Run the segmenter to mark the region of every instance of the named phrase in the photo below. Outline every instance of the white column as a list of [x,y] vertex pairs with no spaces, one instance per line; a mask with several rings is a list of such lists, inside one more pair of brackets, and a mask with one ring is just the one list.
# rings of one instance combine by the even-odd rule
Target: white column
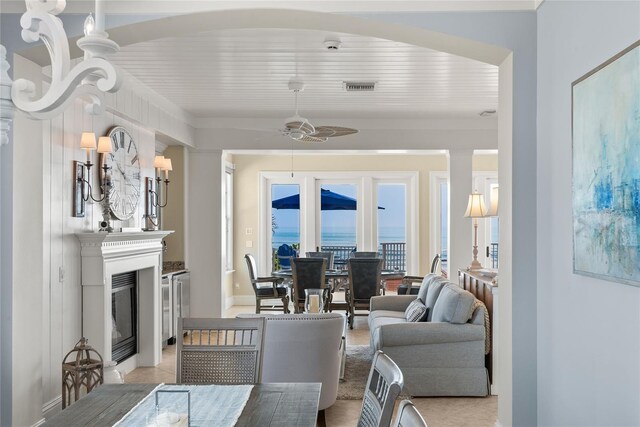
[[188,157],[188,182],[187,201],[187,224],[185,248],[187,266],[191,272],[191,317],[221,317],[223,304],[222,297],[223,270],[222,265],[222,230],[224,225],[222,216],[224,173],[222,150],[200,150],[190,149]]
[[450,150],[448,154],[448,167],[449,175],[448,179],[449,197],[449,223],[448,271],[450,279],[456,281],[458,269],[465,268],[469,265],[473,257],[472,252],[473,248],[472,219],[464,217],[469,195],[472,191],[472,164],[473,150]]

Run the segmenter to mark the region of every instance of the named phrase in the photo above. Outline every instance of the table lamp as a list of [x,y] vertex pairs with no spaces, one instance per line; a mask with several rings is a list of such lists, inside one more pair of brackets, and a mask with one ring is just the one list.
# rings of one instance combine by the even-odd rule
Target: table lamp
[[478,252],[477,240],[478,220],[477,218],[481,218],[485,216],[487,212],[482,194],[475,192],[469,195],[469,199],[467,209],[464,215],[466,217],[473,218],[474,222],[474,235],[473,258],[468,270],[475,270],[482,269],[483,267],[477,258]]

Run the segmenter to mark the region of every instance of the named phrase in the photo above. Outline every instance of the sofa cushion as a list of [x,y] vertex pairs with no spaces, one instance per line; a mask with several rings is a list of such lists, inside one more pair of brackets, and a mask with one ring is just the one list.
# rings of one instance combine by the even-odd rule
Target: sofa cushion
[[388,317],[389,318],[393,318],[404,319],[405,315],[404,311],[377,310],[376,310],[369,313],[368,318],[368,324],[370,329],[372,329],[372,323],[375,319],[380,318]]
[[448,283],[446,279],[440,276],[434,279],[429,286],[425,301],[425,305],[427,308],[427,321],[432,321],[432,318],[435,305],[443,287]]
[[431,322],[445,322],[457,324],[467,323],[471,316],[475,299],[474,295],[467,291],[452,283],[446,283],[442,288],[436,301],[431,317]]
[[427,308],[419,298],[417,299],[410,303],[410,304],[405,311],[404,315],[407,322],[418,322],[424,320],[427,314]]
[[425,276],[418,291],[418,298],[419,298],[424,302],[426,301],[426,297],[427,295],[428,289],[433,281],[441,277],[441,276],[431,273]]

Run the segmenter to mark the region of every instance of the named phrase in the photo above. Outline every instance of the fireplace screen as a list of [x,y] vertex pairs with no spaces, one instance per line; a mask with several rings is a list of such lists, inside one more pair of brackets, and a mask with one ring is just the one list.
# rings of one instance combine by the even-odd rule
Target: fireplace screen
[[120,362],[137,353],[137,271],[112,276],[112,360]]

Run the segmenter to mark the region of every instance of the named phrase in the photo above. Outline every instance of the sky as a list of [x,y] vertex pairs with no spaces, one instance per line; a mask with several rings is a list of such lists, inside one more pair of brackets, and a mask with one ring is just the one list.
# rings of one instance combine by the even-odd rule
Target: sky
[[[378,205],[386,209],[378,209],[378,220],[380,228],[394,228],[404,235],[406,212],[406,189],[404,184],[378,184]],[[321,217],[323,233],[332,233],[349,232],[355,230],[357,217],[356,211],[323,211]],[[299,219],[300,211],[296,209],[272,209],[280,230],[285,229],[299,229]],[[299,186],[294,184],[274,184],[272,188],[272,201],[299,193]],[[356,198],[357,188],[356,184],[323,184],[321,188],[326,189],[345,196]]]

